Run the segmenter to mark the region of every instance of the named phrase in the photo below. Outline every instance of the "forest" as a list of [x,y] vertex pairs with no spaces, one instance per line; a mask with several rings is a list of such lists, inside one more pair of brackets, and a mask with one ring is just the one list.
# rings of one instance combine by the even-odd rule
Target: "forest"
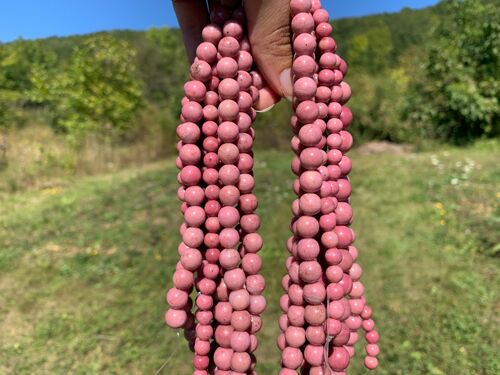
[[[84,155],[92,159],[91,153],[97,153],[99,160],[114,159],[128,163],[118,151],[121,146],[147,145],[148,155],[138,151],[142,158],[153,160],[174,153],[175,132],[182,93],[182,83],[187,79],[188,65],[178,29],[159,28],[140,32],[123,30],[60,38],[55,37],[41,40],[20,40],[0,45],[0,130],[3,140],[4,168],[20,133],[42,133],[51,140],[58,137],[68,148],[65,155],[51,154],[49,145],[42,144],[44,151],[42,163],[56,164],[70,170],[86,170]],[[353,131],[358,144],[371,140],[411,143],[421,148],[438,143],[467,144],[479,139],[493,138],[499,135],[500,93],[500,26],[498,22],[499,0],[446,0],[432,7],[419,10],[404,9],[399,13],[338,20],[333,23],[335,36],[339,46],[338,53],[351,64],[348,79],[354,93],[351,106],[355,116]],[[283,103],[269,114],[259,117],[257,129],[265,127],[271,136],[257,141],[259,146],[270,148],[287,148],[289,106]]]

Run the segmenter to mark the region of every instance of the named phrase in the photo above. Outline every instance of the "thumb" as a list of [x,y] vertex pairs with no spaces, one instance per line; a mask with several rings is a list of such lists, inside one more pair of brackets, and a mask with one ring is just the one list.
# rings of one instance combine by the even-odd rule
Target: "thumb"
[[254,60],[261,74],[269,87],[261,89],[261,99],[257,105],[258,109],[266,109],[278,102],[280,97],[285,97],[291,100],[293,89],[291,71],[292,57],[289,4],[289,0],[246,0],[244,4],[248,22],[249,39]]

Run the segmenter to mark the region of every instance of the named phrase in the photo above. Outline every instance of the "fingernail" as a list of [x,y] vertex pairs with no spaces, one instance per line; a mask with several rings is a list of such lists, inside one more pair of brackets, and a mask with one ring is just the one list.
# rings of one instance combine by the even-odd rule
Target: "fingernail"
[[293,92],[293,88],[291,70],[292,69],[288,68],[284,70],[283,70],[280,75],[280,82],[282,87],[283,95],[288,99],[286,100],[292,101]]
[[274,104],[269,107],[261,110],[256,110],[257,113],[264,113],[269,111],[276,105]]

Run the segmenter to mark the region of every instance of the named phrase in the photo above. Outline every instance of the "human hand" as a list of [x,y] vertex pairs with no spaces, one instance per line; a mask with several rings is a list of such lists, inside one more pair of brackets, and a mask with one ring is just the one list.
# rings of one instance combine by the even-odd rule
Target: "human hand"
[[[245,0],[244,4],[247,20],[248,35],[254,61],[266,84],[260,91],[260,98],[254,107],[258,110],[263,111],[268,110],[283,97],[291,98],[293,89],[291,74],[292,52],[291,46],[289,0]],[[183,33],[184,41],[189,58],[193,61],[196,54],[196,49],[201,40],[201,34],[203,27],[210,23],[209,10],[204,0],[173,0],[174,7]],[[209,1],[210,6],[218,1]]]

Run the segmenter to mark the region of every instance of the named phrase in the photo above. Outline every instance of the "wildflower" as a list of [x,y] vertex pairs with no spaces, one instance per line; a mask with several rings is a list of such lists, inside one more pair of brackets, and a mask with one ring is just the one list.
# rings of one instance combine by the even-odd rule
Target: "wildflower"
[[45,195],[51,196],[56,195],[61,193],[62,189],[59,187],[53,187],[49,188],[46,188],[42,190],[42,193]]
[[438,202],[434,203],[434,208],[438,210],[442,210],[444,207],[442,203],[441,202]]
[[452,178],[450,181],[451,185],[458,185],[460,181],[459,180],[458,178]]

